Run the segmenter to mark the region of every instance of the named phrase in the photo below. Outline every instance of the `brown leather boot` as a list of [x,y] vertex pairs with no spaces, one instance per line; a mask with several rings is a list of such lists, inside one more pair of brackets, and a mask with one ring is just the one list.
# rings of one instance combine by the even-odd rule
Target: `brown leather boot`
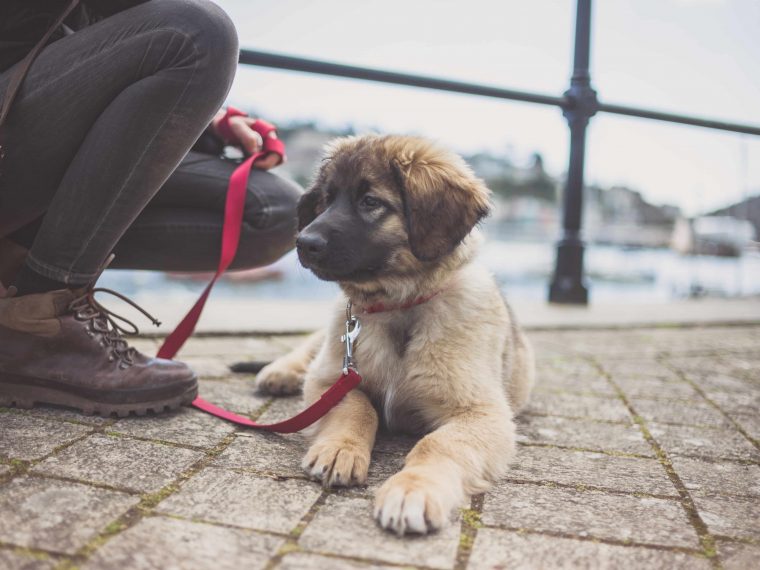
[[[197,378],[189,366],[176,361],[147,357],[128,345],[120,334],[138,332],[132,323],[107,310],[94,299],[94,293],[100,291],[114,294],[130,303],[153,320],[147,313],[119,294],[107,289],[86,288],[77,291],[61,290],[48,293],[13,297],[13,292],[0,300],[0,405],[14,405],[27,408],[39,403],[61,405],[76,408],[87,414],[128,416],[131,412],[141,416],[150,411],[157,413],[191,403],[197,393]],[[133,330],[125,330],[115,319],[128,323]]]

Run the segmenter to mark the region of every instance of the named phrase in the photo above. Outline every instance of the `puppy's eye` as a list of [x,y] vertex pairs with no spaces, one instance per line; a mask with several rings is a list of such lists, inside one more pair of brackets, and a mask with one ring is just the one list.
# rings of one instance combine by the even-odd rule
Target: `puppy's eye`
[[370,195],[366,195],[362,197],[359,203],[360,207],[366,210],[373,210],[382,206],[382,202],[378,199]]

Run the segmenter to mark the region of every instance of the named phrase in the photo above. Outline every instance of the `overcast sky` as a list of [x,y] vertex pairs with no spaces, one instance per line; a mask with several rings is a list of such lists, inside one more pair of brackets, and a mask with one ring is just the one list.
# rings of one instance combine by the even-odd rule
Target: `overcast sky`
[[[567,88],[571,67],[575,0],[216,0],[235,20],[243,47],[366,66],[445,77],[558,95]],[[760,125],[760,0],[597,0],[594,4],[591,63],[593,84],[603,101],[750,123]],[[257,109],[270,120],[313,119],[330,126],[354,125],[360,129],[428,135],[461,152],[485,150],[510,154],[517,162],[526,161],[533,151],[543,153],[548,170],[556,175],[566,171],[568,130],[558,108],[248,67],[240,70],[229,99],[236,104]],[[628,185],[656,203],[675,203],[691,213],[739,200],[746,192],[760,193],[760,138],[603,114],[593,118],[589,132],[586,174],[588,183]]]

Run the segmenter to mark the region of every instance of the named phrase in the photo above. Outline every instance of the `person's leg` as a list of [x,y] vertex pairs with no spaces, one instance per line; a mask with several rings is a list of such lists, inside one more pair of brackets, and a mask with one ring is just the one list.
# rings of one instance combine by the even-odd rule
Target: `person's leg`
[[[0,405],[28,406],[40,402],[68,405],[90,412],[128,414],[171,408],[194,399],[198,387],[194,373],[180,363],[146,357],[127,346],[106,310],[94,300],[92,284],[110,251],[180,161],[226,96],[236,66],[237,42],[232,24],[216,6],[203,0],[153,0],[107,19],[47,47],[35,64],[11,113],[7,127],[7,154],[0,186],[0,236],[16,233],[41,216],[41,222],[22,272],[70,288],[0,299]],[[7,85],[8,71],[0,79],[0,92]],[[75,289],[89,282],[90,288]]]
[[237,44],[233,26],[223,12],[208,1],[154,0],[115,15],[48,46],[35,63],[12,110],[7,126],[7,154],[0,186],[0,236],[12,232],[42,215],[42,221],[25,266],[39,275],[77,287],[93,280],[107,255],[185,155],[223,101],[236,69]]
[[[214,156],[191,151],[166,183],[114,248],[115,257],[110,268],[145,269],[188,272],[216,270],[219,259],[224,207],[229,177],[238,164]],[[249,179],[248,191],[239,248],[231,269],[258,267],[271,263],[293,248],[296,231],[296,205],[302,191],[296,184],[265,171],[253,170]]]

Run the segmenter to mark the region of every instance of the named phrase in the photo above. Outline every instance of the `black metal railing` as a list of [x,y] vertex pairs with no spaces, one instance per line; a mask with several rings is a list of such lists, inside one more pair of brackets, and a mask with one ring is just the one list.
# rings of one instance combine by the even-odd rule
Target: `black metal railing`
[[243,49],[240,54],[241,64],[430,89],[560,107],[568,122],[570,133],[570,149],[567,177],[563,194],[562,235],[557,245],[557,253],[554,273],[549,288],[549,301],[557,303],[588,304],[588,288],[584,275],[584,245],[581,238],[586,128],[591,117],[598,112],[602,112],[760,136],[760,126],[748,125],[599,102],[591,83],[589,70],[591,27],[591,0],[577,0],[573,73],[569,89],[561,96],[555,96],[440,78],[353,66],[273,53]]

